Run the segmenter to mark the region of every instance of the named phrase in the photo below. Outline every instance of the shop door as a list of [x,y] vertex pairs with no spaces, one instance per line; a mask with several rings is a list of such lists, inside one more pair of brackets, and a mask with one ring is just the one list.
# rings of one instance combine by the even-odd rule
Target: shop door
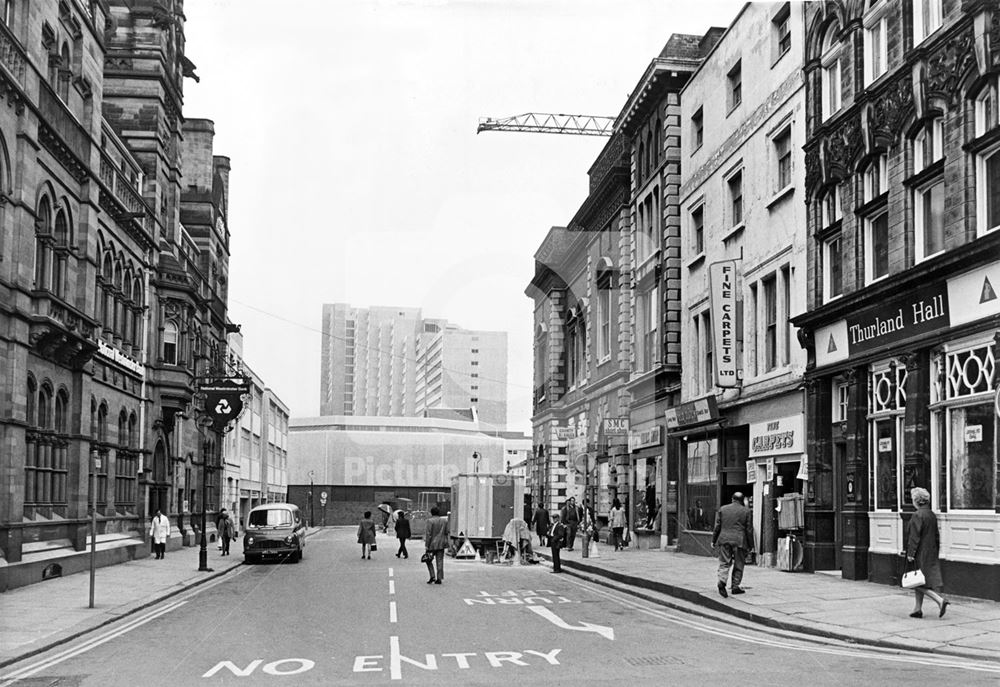
[[842,570],[843,523],[840,515],[844,510],[845,503],[846,457],[846,444],[842,442],[833,442],[833,489],[834,529],[834,546],[835,570]]

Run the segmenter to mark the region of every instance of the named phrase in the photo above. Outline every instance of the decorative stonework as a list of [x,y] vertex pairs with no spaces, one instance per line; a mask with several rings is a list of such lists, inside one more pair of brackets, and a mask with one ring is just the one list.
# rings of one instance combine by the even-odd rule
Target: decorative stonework
[[990,27],[988,34],[990,53],[990,61],[992,66],[996,66],[1000,65],[1000,10],[993,10]]
[[857,158],[864,148],[860,114],[856,113],[844,120],[838,128],[823,140],[823,159],[825,164],[827,180],[843,179],[851,174],[853,163]]
[[971,29],[967,29],[949,40],[928,58],[925,79],[927,97],[937,96],[945,99],[951,104],[955,103],[959,95],[959,86],[964,76],[976,63],[973,34]]
[[887,148],[892,147],[898,139],[904,123],[912,112],[914,107],[912,81],[908,72],[892,82],[879,96],[872,101],[868,111],[868,127],[869,135],[874,144],[880,147]]
[[63,142],[59,136],[46,124],[39,123],[39,141],[42,145],[78,183],[82,184],[88,179],[89,175],[88,169]]

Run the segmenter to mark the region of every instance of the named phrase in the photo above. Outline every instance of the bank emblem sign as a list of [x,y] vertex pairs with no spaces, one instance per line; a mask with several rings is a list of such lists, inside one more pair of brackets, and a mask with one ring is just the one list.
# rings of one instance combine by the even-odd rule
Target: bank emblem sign
[[229,424],[239,418],[243,411],[244,405],[243,397],[251,393],[249,381],[244,378],[223,378],[204,382],[199,389],[204,395],[206,416],[211,418],[213,430],[221,433],[230,428]]

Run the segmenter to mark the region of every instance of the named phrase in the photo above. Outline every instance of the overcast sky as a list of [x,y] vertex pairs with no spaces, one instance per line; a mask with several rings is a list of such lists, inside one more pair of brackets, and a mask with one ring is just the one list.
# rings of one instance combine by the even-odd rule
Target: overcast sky
[[606,140],[596,137],[495,132],[476,135],[477,119],[535,111],[616,116],[643,72],[672,33],[703,33],[710,25],[727,26],[744,3],[731,1],[615,0],[311,0],[187,0],[186,55],[196,64],[200,82],[185,81],[185,116],[215,120],[215,154],[230,156],[230,319],[243,325],[245,360],[289,406],[293,417],[319,414],[321,304],[422,306],[425,317],[441,317],[467,328],[509,332],[509,428],[530,432],[532,303],[523,293],[533,273],[533,254],[551,225],[566,225],[588,194],[587,171]]

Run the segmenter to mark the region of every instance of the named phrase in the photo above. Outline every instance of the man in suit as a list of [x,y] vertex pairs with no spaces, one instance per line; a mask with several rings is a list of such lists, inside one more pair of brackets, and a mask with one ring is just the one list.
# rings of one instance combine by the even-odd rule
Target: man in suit
[[553,567],[552,573],[561,573],[560,550],[564,546],[567,532],[566,528],[561,522],[559,513],[553,514],[553,523],[548,535],[549,545],[551,548]]
[[561,511],[561,519],[566,530],[566,549],[571,552],[574,546],[577,532],[580,522],[580,513],[574,497],[570,497]]
[[432,556],[426,563],[429,573],[428,583],[443,584],[443,571],[444,551],[450,544],[450,536],[448,519],[440,514],[438,507],[434,505],[430,512],[431,517],[426,521],[424,539],[425,551]]
[[732,502],[720,508],[716,515],[712,545],[717,548],[719,562],[717,587],[720,595],[724,598],[728,596],[726,589],[731,567],[732,571],[731,591],[734,595],[745,593],[740,585],[742,580],[745,563],[745,554],[752,537],[750,510],[743,505],[743,493],[737,492],[732,495]]

